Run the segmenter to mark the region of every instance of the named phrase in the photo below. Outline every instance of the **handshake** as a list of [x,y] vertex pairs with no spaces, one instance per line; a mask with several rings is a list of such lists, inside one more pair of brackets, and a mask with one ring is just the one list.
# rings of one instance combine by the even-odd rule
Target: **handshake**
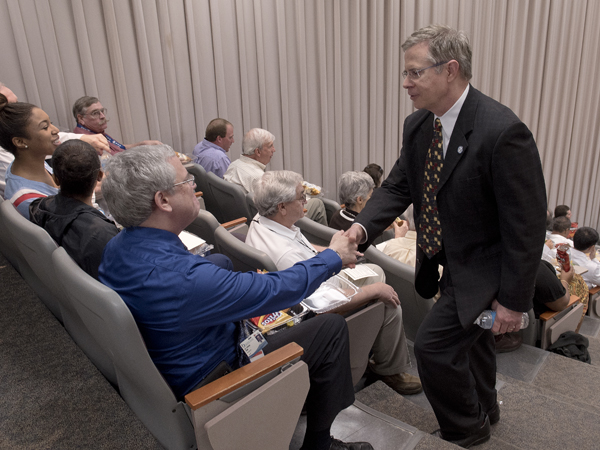
[[357,257],[363,256],[357,249],[359,244],[364,238],[364,231],[359,225],[353,225],[348,231],[339,231],[332,237],[329,248],[335,251],[339,255],[342,260],[343,267],[354,267],[357,261]]

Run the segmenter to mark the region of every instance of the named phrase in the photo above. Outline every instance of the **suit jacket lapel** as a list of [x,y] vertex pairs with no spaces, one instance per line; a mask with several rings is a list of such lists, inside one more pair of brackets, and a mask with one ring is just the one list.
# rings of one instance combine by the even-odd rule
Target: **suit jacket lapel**
[[453,130],[444,160],[444,164],[440,176],[440,182],[438,192],[444,185],[451,175],[454,169],[462,157],[468,150],[468,137],[473,129],[473,125],[477,108],[476,90],[471,85],[468,94],[462,107]]

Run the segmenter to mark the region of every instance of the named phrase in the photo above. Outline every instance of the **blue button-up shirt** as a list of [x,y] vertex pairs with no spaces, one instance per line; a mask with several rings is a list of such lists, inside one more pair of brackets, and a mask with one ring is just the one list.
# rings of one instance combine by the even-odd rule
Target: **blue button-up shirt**
[[208,172],[213,172],[222,179],[231,162],[224,149],[217,145],[204,139],[195,146],[193,153],[195,163],[200,165]]
[[293,306],[312,293],[322,282],[341,270],[341,261],[334,251],[327,250],[315,257],[297,264],[288,270],[266,274],[232,272],[221,268],[201,257],[189,253],[178,237],[170,232],[154,228],[132,227],[124,230],[109,242],[105,249],[99,271],[99,280],[120,294],[134,316],[152,359],[178,397],[185,395],[224,359],[235,368],[237,339],[235,322]]

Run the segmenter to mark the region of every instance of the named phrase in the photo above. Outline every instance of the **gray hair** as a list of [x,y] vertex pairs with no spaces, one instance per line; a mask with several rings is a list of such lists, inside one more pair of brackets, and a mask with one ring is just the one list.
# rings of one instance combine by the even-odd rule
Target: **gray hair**
[[75,101],[73,106],[72,111],[74,118],[78,124],[78,115],[85,115],[89,107],[93,104],[99,102],[98,98],[89,96],[84,96]]
[[260,128],[254,128],[249,130],[244,137],[242,144],[242,153],[245,155],[250,155],[254,154],[255,149],[261,149],[264,145],[275,141],[275,136],[268,131]]
[[371,176],[365,172],[350,171],[344,173],[340,178],[338,184],[339,196],[340,204],[345,204],[346,208],[357,203],[358,197],[366,198],[371,190],[374,189],[375,185]]
[[402,215],[402,218],[408,222],[409,230],[414,231],[416,231],[416,228],[414,218],[413,204],[410,204]]
[[167,161],[176,155],[170,146],[163,144],[151,146],[145,145],[136,147],[117,154],[108,159],[105,170],[106,175],[102,182],[102,193],[107,202],[109,211],[114,217],[116,221],[125,227],[138,226],[149,218],[155,206],[154,196],[156,192],[163,191],[171,192],[176,179],[175,168]]
[[[471,64],[472,54],[472,50],[466,33],[444,25],[429,25],[414,32],[402,45],[403,52],[418,44],[423,43],[428,43],[428,57],[432,64],[436,64],[452,60],[456,60],[459,64],[460,73],[464,79],[469,80],[472,78],[472,68]],[[440,73],[443,67],[436,67],[437,72]]]
[[296,198],[296,187],[303,182],[303,177],[299,174],[295,172],[286,170],[281,171],[271,171],[265,172],[263,176],[255,182],[253,192],[255,205],[260,215],[266,217],[270,217],[277,213],[279,204],[294,201]]

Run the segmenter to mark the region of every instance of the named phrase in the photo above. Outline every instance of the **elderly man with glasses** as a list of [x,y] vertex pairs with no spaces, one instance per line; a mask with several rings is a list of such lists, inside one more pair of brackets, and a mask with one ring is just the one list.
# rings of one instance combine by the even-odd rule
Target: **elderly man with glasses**
[[[326,279],[346,265],[356,262],[356,246],[340,234],[333,239],[329,248],[318,256],[282,272],[267,274],[231,272],[187,250],[177,235],[197,217],[200,206],[194,192],[194,182],[173,151],[166,145],[140,147],[117,154],[108,160],[102,189],[112,214],[125,229],[109,242],[105,249],[99,271],[99,281],[118,292],[131,311],[153,361],[178,398],[191,391],[224,361],[234,369],[241,365],[238,321],[292,307],[308,296]],[[354,402],[348,347],[348,331],[342,316],[324,315],[303,322],[266,338],[268,343],[264,350],[268,353],[290,342],[295,342],[304,348],[303,359],[309,367],[310,389],[306,402],[307,426],[302,449],[373,450],[369,443],[346,444],[330,437],[331,424],[339,412]]]
[[107,139],[109,146],[108,152],[112,155],[133,147],[144,145],[154,145],[161,144],[161,141],[151,140],[147,140],[141,141],[135,144],[122,144],[110,136],[105,131],[109,122],[108,111],[100,102],[96,97],[85,96],[80,98],[74,103],[72,111],[77,124],[73,132],[79,134],[87,135],[96,134],[101,134]]

